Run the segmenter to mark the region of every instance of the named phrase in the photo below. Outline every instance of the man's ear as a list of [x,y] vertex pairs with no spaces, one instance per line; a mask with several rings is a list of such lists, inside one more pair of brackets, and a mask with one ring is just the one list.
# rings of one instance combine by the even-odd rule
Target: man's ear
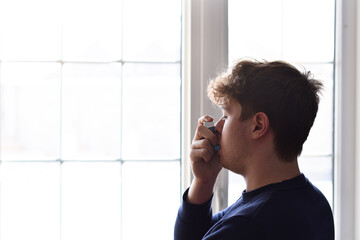
[[254,139],[259,138],[263,136],[268,132],[270,127],[269,123],[269,119],[267,115],[266,114],[262,112],[257,112],[252,118],[252,135]]

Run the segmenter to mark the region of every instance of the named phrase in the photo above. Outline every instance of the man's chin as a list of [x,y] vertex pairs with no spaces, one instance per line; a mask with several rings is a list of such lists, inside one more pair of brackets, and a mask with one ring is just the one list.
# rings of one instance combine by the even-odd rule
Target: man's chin
[[221,165],[223,168],[228,169],[228,165],[226,159],[224,159],[224,158],[221,154],[219,160],[219,161]]

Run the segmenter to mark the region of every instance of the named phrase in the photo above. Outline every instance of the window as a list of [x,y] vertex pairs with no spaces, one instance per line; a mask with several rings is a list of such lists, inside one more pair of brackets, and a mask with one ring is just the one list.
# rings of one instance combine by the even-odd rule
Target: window
[[[331,206],[333,206],[333,131],[334,67],[334,35],[335,23],[334,19],[335,9],[335,2],[326,0],[312,1],[288,1],[278,0],[234,1],[230,0],[229,5],[229,64],[242,56],[248,56],[256,59],[277,60],[284,60],[290,62],[302,70],[311,71],[315,78],[322,80],[324,87],[321,97],[318,114],[313,127],[310,132],[308,139],[304,145],[302,154],[299,159],[300,170],[322,191],[327,198]],[[239,197],[244,186],[243,180],[234,174],[229,173],[229,203],[234,202]]]
[[173,224],[180,201],[181,123],[181,23],[182,4],[180,0],[90,0],[0,0],[0,80],[1,88],[0,113],[0,239],[56,239],[60,240],[81,239],[171,239],[173,234]]
[[[334,108],[333,104],[334,98],[334,57],[335,1],[322,0],[314,1],[308,0],[304,1],[264,0],[246,1],[229,0],[229,61],[230,65],[240,57],[250,57],[261,60],[285,60],[295,65],[302,71],[311,71],[315,78],[321,80],[325,86],[320,99],[319,111],[313,127],[310,132],[309,136],[303,147],[303,151],[299,159],[300,169],[310,181],[322,191],[327,198],[331,206],[333,206],[333,128]],[[245,188],[242,178],[230,172],[229,177],[229,203],[235,202]]]

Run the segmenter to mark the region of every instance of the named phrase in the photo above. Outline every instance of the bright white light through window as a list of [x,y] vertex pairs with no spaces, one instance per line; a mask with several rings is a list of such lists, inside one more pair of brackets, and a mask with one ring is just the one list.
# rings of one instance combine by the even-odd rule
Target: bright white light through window
[[[305,143],[299,161],[300,169],[310,181],[324,193],[331,206],[333,206],[333,127],[334,71],[334,26],[335,0],[297,0],[293,1],[279,0],[229,0],[229,61],[230,65],[242,57],[249,57],[261,60],[285,60],[297,66],[300,70],[305,69],[312,72],[316,79],[321,79],[325,87],[321,97],[318,114],[313,127],[310,132],[308,139]],[[245,187],[242,177],[229,173],[229,203],[236,201]]]
[[[173,238],[173,226],[180,201],[180,197],[181,55],[181,0],[6,0],[0,0],[0,206],[0,240],[38,239],[43,240],[96,240],[169,239]],[[139,232],[139,225],[148,229]]]

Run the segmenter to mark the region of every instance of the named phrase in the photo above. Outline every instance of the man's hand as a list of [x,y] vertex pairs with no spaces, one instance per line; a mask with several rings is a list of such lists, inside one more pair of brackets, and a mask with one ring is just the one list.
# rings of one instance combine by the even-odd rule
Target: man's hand
[[213,118],[209,116],[205,116],[200,118],[198,122],[198,126],[191,146],[191,150],[190,154],[192,169],[194,176],[188,195],[188,201],[195,204],[200,204],[205,202],[209,200],[212,195],[214,185],[217,177],[222,167],[219,161],[220,159],[218,153],[214,151],[213,146],[216,146],[219,142],[219,141],[214,133],[203,125],[204,121],[212,122]]

